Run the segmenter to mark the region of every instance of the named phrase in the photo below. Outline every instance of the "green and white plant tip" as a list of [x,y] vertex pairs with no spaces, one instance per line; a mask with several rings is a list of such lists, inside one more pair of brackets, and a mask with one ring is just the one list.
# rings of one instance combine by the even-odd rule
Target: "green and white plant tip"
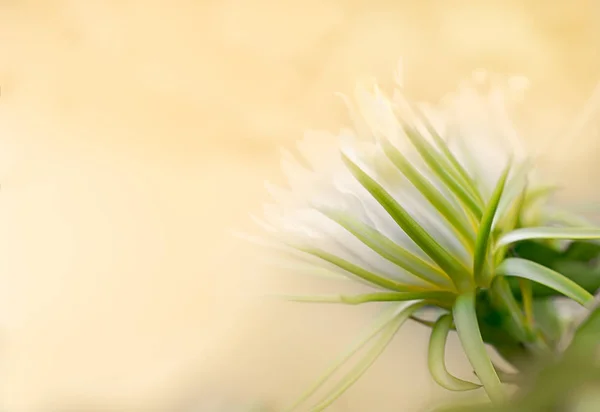
[[[482,293],[489,293],[508,315],[511,333],[519,341],[543,351],[545,343],[532,328],[530,314],[532,296],[529,281],[542,284],[583,305],[592,301],[592,295],[576,283],[549,268],[511,254],[511,245],[516,242],[538,239],[600,239],[600,228],[551,226],[544,209],[552,192],[534,176],[535,154],[527,152],[511,124],[508,109],[514,104],[515,78],[505,82],[478,71],[470,83],[436,105],[412,104],[398,88],[390,99],[375,86],[358,85],[353,99],[345,99],[353,120],[353,130],[343,130],[338,135],[309,131],[298,144],[301,159],[284,150],[282,166],[289,181],[289,190],[266,185],[276,202],[265,206],[264,220],[256,218],[266,233],[262,243],[273,246],[286,257],[286,268],[324,272],[362,283],[366,289],[362,295],[290,296],[293,301],[357,305],[380,302],[385,309],[360,339],[289,410],[296,409],[312,398],[319,388],[364,347],[371,345],[360,360],[330,391],[315,402],[310,410],[323,410],[356,381],[379,356],[404,322],[416,316],[423,308],[435,306],[443,313],[432,325],[428,367],[434,380],[448,390],[465,391],[483,387],[493,402],[502,403],[506,397],[504,388],[486,350],[478,319],[477,298]],[[446,368],[444,354],[447,335],[454,327],[479,382],[475,383],[454,377]],[[507,287],[506,277],[522,278],[522,302],[517,302]],[[477,91],[485,85],[486,92]]]

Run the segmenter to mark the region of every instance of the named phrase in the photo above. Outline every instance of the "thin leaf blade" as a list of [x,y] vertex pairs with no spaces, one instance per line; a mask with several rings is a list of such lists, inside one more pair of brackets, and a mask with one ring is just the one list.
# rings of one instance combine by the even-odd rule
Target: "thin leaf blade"
[[557,239],[580,240],[591,240],[600,239],[600,228],[584,227],[575,228],[571,227],[566,228],[560,227],[535,227],[531,228],[521,228],[511,231],[500,238],[496,244],[496,249],[514,243],[525,240],[542,239]]
[[319,249],[306,247],[299,247],[298,249],[304,252],[317,257],[338,267],[373,285],[399,292],[410,292],[419,291],[421,288],[396,281],[379,275],[332,254]]
[[387,191],[345,155],[342,155],[342,159],[352,174],[359,182],[380,204],[388,213],[392,218],[404,231],[441,269],[449,275],[453,276],[452,280],[458,288],[469,288],[471,281],[468,271],[457,258],[446,250],[426,231],[418,223]]
[[424,124],[435,143],[441,151],[452,167],[457,176],[467,188],[469,188],[472,194],[481,202],[481,197],[476,187],[472,178],[450,149],[446,141],[440,135],[424,113],[416,106],[411,104],[411,108],[419,117]]
[[463,243],[468,248],[474,247],[474,235],[466,218],[461,218],[461,211],[457,210],[435,186],[424,176],[403,156],[401,152],[392,145],[389,141],[385,140],[381,144],[386,155],[390,160],[425,198],[434,206],[445,220],[449,223]]
[[588,292],[576,283],[566,277],[555,271],[539,264],[525,259],[517,258],[507,258],[503,262],[496,270],[497,275],[502,276],[512,276],[527,279],[546,286],[557,291],[583,305],[585,305],[593,301],[593,295]]
[[336,400],[354,384],[370,367],[379,357],[391,342],[399,329],[422,304],[417,303],[408,307],[396,316],[396,317],[386,328],[382,333],[380,338],[367,354],[347,375],[343,380],[339,382],[336,386],[325,399],[311,409],[316,412],[324,410]]
[[404,310],[408,307],[406,303],[400,303],[388,307],[381,312],[373,322],[360,334],[355,343],[348,348],[344,353],[337,358],[315,383],[304,392],[286,411],[293,411],[305,402],[326,382],[348,361],[361,349],[376,336],[398,316]]
[[469,292],[460,295],[456,301],[453,310],[453,315],[458,335],[464,350],[470,362],[488,395],[493,402],[503,402],[506,398],[502,385],[488,354],[479,328],[475,306],[475,292]]
[[366,303],[379,302],[397,302],[417,300],[421,300],[429,302],[442,302],[451,303],[454,299],[454,294],[450,292],[436,291],[429,292],[385,293],[373,293],[354,295],[340,295],[318,296],[282,296],[283,299],[290,301],[304,303],[331,303],[353,305],[358,305]]
[[482,206],[480,200],[471,193],[467,186],[463,183],[458,181],[455,177],[447,171],[453,169],[444,156],[443,156],[413,128],[405,126],[405,132],[407,136],[411,141],[423,159],[429,167],[477,219],[480,219],[482,215]]
[[488,255],[488,250],[493,222],[505,187],[508,174],[510,170],[510,164],[505,170],[499,179],[483,215],[477,235],[475,247],[473,272],[477,283],[481,285],[483,284],[482,273],[483,267]]
[[321,212],[348,231],[363,243],[384,258],[397,265],[411,274],[429,283],[445,288],[452,288],[452,283],[448,276],[435,265],[424,260],[387,237],[377,230],[342,212],[320,208]]
[[435,323],[432,330],[429,344],[428,357],[428,364],[429,370],[432,376],[437,383],[444,388],[453,391],[464,391],[473,390],[481,387],[481,385],[457,378],[447,370],[445,360],[445,350],[448,334],[452,325],[452,319],[451,315],[443,315]]

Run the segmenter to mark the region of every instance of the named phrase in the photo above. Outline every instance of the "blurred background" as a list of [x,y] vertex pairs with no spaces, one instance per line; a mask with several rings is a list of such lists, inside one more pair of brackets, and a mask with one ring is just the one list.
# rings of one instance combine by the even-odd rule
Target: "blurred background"
[[[373,75],[389,88],[398,59],[403,58],[405,83],[410,94],[419,99],[438,99],[478,68],[530,77],[531,87],[523,119],[537,145],[551,145],[550,170],[567,186],[561,198],[576,204],[597,198],[599,141],[593,125],[584,125],[581,132],[550,143],[546,139],[556,135],[575,119],[600,79],[600,3],[582,0],[545,2],[537,0],[468,1],[262,0],[142,0],[2,0],[0,6],[0,409],[7,412],[102,411],[229,411],[259,402],[276,411],[306,388],[369,318],[369,310],[274,303],[257,298],[264,289],[282,287],[297,280],[266,275],[228,231],[250,228],[248,213],[257,212],[266,198],[263,180],[280,181],[278,146],[291,146],[307,127],[336,130],[347,123],[345,109],[333,92],[350,93],[357,79]],[[444,395],[427,377],[425,353],[427,332],[412,324],[402,330],[392,347],[331,411],[417,411]],[[450,367],[465,371],[462,355],[455,350]]]

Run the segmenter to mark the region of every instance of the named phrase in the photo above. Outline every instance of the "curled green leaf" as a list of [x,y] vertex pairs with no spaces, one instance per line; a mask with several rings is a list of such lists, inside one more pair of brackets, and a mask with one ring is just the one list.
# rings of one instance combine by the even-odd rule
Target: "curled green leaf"
[[438,384],[446,389],[453,391],[466,391],[476,389],[482,387],[480,385],[460,379],[454,376],[447,370],[445,362],[445,350],[448,334],[452,325],[452,319],[451,315],[444,315],[439,318],[433,327],[430,338],[428,356],[428,365],[431,375]]

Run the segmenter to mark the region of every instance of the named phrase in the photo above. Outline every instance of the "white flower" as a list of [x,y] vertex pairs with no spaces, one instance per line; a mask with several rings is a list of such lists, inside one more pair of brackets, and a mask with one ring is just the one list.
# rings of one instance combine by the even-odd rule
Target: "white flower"
[[[402,323],[423,308],[434,306],[445,312],[433,325],[429,355],[429,369],[438,383],[451,390],[468,390],[481,386],[453,377],[444,367],[444,348],[448,332],[454,323],[464,349],[483,386],[494,401],[504,397],[497,374],[486,353],[477,318],[476,297],[480,292],[493,294],[495,303],[507,314],[507,331],[516,341],[539,349],[541,344],[531,331],[504,278],[510,276],[528,279],[546,285],[582,304],[592,299],[589,293],[560,274],[533,262],[507,255],[511,243],[528,239],[587,239],[600,237],[600,229],[540,227],[551,222],[543,212],[544,201],[551,192],[546,186],[536,186],[532,168],[535,164],[512,125],[510,110],[520,101],[528,82],[521,78],[504,79],[479,71],[456,91],[435,105],[411,104],[399,88],[389,99],[375,84],[356,87],[354,98],[345,100],[353,119],[353,128],[336,134],[311,131],[298,144],[299,157],[283,151],[282,168],[288,180],[288,188],[266,185],[275,202],[265,206],[264,219],[255,219],[268,233],[263,243],[276,247],[284,257],[286,266],[303,271],[324,271],[362,283],[372,290],[357,296],[294,297],[299,301],[357,304],[369,302],[392,302],[359,343],[326,374],[325,379],[360,348],[377,336],[378,341],[361,362],[335,390],[311,410],[322,410],[363,373],[390,341]],[[523,291],[525,308],[530,306],[531,292]],[[301,399],[311,395],[322,381]]]
[[[324,257],[334,257],[416,290],[432,288],[432,282],[443,288],[452,288],[451,277],[419,246],[355,177],[343,159],[347,158],[387,191],[443,249],[454,255],[461,265],[468,269],[472,267],[477,221],[511,155],[516,166],[523,163],[525,156],[509,120],[503,100],[512,90],[496,81],[482,93],[475,88],[478,84],[463,87],[453,95],[447,96],[439,106],[419,105],[420,117],[397,89],[393,99],[387,99],[377,87],[357,86],[354,104],[347,100],[355,124],[354,130],[343,130],[337,135],[310,130],[298,144],[300,160],[287,151],[283,152],[282,167],[289,183],[289,189],[266,185],[275,202],[265,206],[263,226],[270,231],[276,241],[281,240],[294,248],[311,249],[311,254],[290,252],[303,263],[318,264],[345,276],[365,281]],[[436,148],[437,153],[430,153],[434,162],[445,158],[429,130],[426,118],[438,132],[458,162],[474,182],[473,189],[457,195],[444,180],[449,175],[461,189],[464,182],[456,178],[460,174],[443,170],[441,178],[420,154],[407,134],[407,128],[413,128],[423,144]],[[380,235],[384,240],[393,242],[421,260],[423,273],[419,275],[375,251],[347,229],[352,224],[354,228]],[[445,199],[443,212],[394,164],[393,160],[400,161],[425,178],[435,195]],[[524,187],[527,175],[513,173],[514,181],[510,195],[501,207],[506,210]],[[468,209],[459,195],[465,195],[473,210]],[[485,80],[480,73],[475,78],[481,83]],[[316,249],[322,256],[314,260]]]

